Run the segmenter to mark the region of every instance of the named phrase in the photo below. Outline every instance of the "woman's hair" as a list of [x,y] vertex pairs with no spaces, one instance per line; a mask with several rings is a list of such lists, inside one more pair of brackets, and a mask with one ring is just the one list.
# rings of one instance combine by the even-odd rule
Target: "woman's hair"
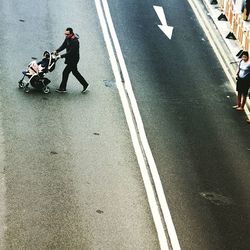
[[242,53],[242,57],[243,55],[246,56],[248,58],[249,58],[249,54],[248,51],[243,51]]

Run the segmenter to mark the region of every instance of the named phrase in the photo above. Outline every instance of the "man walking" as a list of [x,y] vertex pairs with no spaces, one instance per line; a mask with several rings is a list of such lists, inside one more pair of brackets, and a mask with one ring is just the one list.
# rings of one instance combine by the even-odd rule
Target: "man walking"
[[62,93],[66,92],[67,83],[70,72],[75,76],[78,81],[82,84],[83,88],[82,92],[84,93],[88,87],[89,85],[83,77],[79,72],[77,68],[77,64],[78,64],[80,58],[79,53],[79,43],[78,36],[74,33],[72,28],[67,28],[64,33],[66,37],[63,43],[55,52],[58,53],[66,49],[66,53],[58,56],[65,59],[66,68],[63,71],[62,77],[62,81],[59,88],[55,90],[57,91],[56,92]]

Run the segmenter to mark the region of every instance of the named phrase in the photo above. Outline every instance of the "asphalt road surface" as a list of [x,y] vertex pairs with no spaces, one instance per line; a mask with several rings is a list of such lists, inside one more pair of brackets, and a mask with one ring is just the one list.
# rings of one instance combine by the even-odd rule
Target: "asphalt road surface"
[[[1,184],[1,220],[1,249],[159,249],[158,240],[147,200],[146,195],[117,89],[115,85],[94,2],[90,1],[31,1],[22,2],[18,1],[1,1],[0,8],[3,19],[0,28],[3,34],[0,46],[2,53],[1,60]],[[52,51],[60,46],[64,39],[64,29],[71,25],[80,36],[81,48],[81,60],[79,64],[79,70],[90,84],[89,90],[85,94],[81,94],[82,87],[72,75],[69,79],[67,95],[56,93],[55,89],[59,86],[64,65],[63,60],[58,61],[55,71],[47,75],[50,80],[51,94],[45,95],[32,89],[28,95],[18,88],[18,81],[21,77],[21,72],[34,57],[40,59],[44,50]]]
[[[187,1],[110,1],[110,8],[127,65],[146,131],[161,178],[182,249],[248,249],[250,244],[249,189],[249,169],[250,165],[249,156],[249,125],[245,123],[245,116],[232,109],[235,97],[226,77],[203,31],[200,27]],[[169,41],[157,26],[160,22],[152,6],[157,4],[165,9],[168,25],[174,26],[173,36]]]
[[[94,1],[16,1],[0,1],[1,25],[0,90],[0,187],[0,249],[159,249],[158,239],[140,172],[116,86]],[[108,3],[150,145],[160,176],[180,244],[182,249],[248,249],[250,244],[250,200],[249,125],[244,122],[245,116],[231,108],[234,103],[235,95],[203,31],[199,25],[187,1],[161,1],[109,0]],[[69,77],[68,94],[54,93],[60,82],[64,65],[62,60],[58,61],[56,69],[48,76],[51,80],[51,94],[45,95],[33,89],[28,95],[18,88],[18,81],[22,71],[33,57],[40,58],[44,50],[52,51],[60,45],[64,38],[63,32],[70,25],[80,35],[81,49],[81,59],[79,69],[91,86],[86,94],[81,94],[81,87],[73,77]],[[163,6],[169,25],[174,27],[172,39],[168,39],[158,27],[160,21],[154,10],[153,5]]]

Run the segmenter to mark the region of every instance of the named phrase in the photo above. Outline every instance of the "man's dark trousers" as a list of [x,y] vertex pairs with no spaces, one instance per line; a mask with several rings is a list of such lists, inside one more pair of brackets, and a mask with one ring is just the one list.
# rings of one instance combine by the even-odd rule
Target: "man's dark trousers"
[[76,78],[82,85],[84,88],[88,86],[88,84],[81,74],[79,72],[77,68],[77,63],[75,64],[67,64],[63,72],[62,81],[60,85],[60,89],[62,90],[66,90],[67,83],[70,72],[72,72],[72,73]]

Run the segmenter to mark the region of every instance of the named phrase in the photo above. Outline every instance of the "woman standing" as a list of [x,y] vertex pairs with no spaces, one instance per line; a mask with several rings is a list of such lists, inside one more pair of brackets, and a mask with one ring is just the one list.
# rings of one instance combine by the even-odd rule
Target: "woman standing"
[[238,92],[237,99],[237,105],[233,107],[235,108],[239,111],[243,111],[246,101],[250,84],[250,68],[249,53],[246,51],[245,50],[242,54],[242,59],[239,64],[239,68],[237,73],[237,77],[236,90]]
[[243,14],[243,20],[246,21],[247,21],[249,16],[250,10],[250,0],[243,0],[242,3],[242,10],[241,10]]

